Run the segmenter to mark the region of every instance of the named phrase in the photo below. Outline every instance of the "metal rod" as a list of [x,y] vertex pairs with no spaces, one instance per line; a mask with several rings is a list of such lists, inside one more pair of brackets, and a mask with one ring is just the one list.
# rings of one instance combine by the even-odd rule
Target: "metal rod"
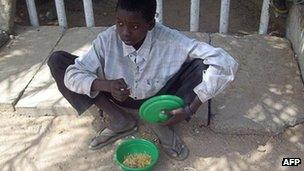
[[200,7],[200,0],[191,0],[190,21],[190,31],[198,31],[199,29],[199,23]]
[[211,125],[210,124],[211,116],[212,116],[211,107],[211,99],[209,99],[208,102],[208,120],[207,118],[208,122],[207,120],[207,126]]
[[93,9],[92,0],[83,0],[84,8],[86,23],[87,27],[94,27],[95,25],[94,16]]
[[230,0],[221,0],[221,6],[220,19],[220,23],[219,32],[223,34],[226,34],[228,32],[229,22],[229,18],[230,4]]
[[158,15],[157,16],[156,21],[162,23],[163,23],[163,0],[157,0],[157,10],[156,10]]
[[26,0],[26,2],[28,10],[30,21],[31,25],[34,26],[39,26],[39,22],[36,9],[35,1],[33,0]]
[[270,0],[263,0],[262,10],[261,13],[259,30],[259,34],[266,34],[268,29],[269,19],[269,12]]
[[65,11],[64,0],[55,0],[56,7],[58,19],[59,25],[65,28],[67,28],[67,22],[66,15]]

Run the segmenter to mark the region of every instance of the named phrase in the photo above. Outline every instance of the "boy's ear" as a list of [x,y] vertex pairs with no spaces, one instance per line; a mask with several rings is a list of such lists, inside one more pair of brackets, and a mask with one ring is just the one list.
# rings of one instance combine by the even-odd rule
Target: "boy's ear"
[[153,29],[155,25],[155,19],[152,19],[152,20],[148,22],[149,26],[149,31]]

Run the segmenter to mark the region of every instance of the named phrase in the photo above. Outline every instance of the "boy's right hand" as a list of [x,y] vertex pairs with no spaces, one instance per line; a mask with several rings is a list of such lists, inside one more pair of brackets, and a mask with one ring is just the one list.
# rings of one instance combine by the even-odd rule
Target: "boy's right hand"
[[130,94],[130,90],[126,87],[128,87],[123,78],[119,78],[121,79],[113,80],[109,80],[109,89],[111,94],[116,100],[121,101],[121,102],[126,100],[129,96]]

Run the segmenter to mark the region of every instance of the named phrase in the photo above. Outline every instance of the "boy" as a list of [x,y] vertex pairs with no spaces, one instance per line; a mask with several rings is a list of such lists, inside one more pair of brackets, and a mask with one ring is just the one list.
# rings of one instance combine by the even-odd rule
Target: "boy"
[[186,107],[170,111],[173,116],[170,120],[162,125],[155,124],[150,126],[159,138],[162,149],[171,157],[178,160],[183,160],[188,156],[189,150],[171,126],[191,117],[196,111],[200,105],[222,91],[234,78],[238,65],[230,55],[221,49],[213,47],[205,43],[191,39],[176,31],[155,22],[156,0],[118,0],[116,12],[116,25],[99,34],[97,38],[93,41],[92,46],[86,54],[80,57],[74,56],[66,52],[54,52],[49,59],[48,64],[60,91],[63,95],[81,115],[90,105],[94,104],[108,115],[110,122],[108,127],[99,131],[90,144],[90,149],[98,149],[120,138],[136,131],[137,125],[131,115],[121,110],[118,106],[137,109],[147,99],[153,96],[165,94],[171,94],[179,96],[185,101]]

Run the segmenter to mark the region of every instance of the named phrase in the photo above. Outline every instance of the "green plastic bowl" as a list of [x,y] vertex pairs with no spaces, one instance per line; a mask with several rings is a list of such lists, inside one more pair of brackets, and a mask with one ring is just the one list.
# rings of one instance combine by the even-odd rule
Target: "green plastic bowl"
[[[124,171],[151,171],[157,162],[159,155],[159,151],[156,145],[152,142],[148,140],[140,138],[136,138],[134,139],[130,138],[125,140],[118,145],[115,151],[114,158],[115,163]],[[135,154],[136,153],[145,153],[151,156],[151,161],[150,165],[147,166],[142,168],[131,168],[123,164],[123,162],[126,156],[131,154]]]
[[147,100],[140,106],[139,113],[140,118],[147,122],[152,123],[161,123],[165,122],[169,120],[171,116],[168,115],[162,112],[166,111],[170,111],[181,107],[184,107],[184,102],[180,97],[173,95],[160,95],[151,98]]

